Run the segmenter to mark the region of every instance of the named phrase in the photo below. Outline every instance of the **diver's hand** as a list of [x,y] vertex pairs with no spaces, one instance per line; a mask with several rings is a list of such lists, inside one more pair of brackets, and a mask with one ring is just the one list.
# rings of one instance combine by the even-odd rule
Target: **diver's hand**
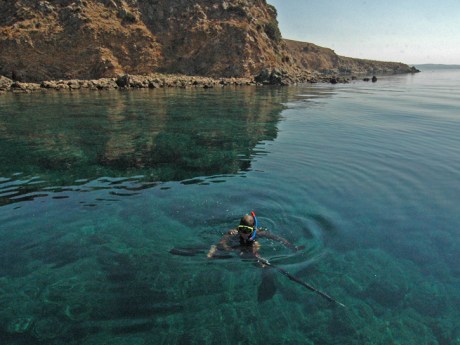
[[217,246],[216,245],[212,245],[210,248],[209,252],[208,250],[207,258],[210,259],[213,257],[217,250]]
[[238,230],[236,229],[232,229],[228,231],[228,234],[232,236],[234,236],[238,235]]

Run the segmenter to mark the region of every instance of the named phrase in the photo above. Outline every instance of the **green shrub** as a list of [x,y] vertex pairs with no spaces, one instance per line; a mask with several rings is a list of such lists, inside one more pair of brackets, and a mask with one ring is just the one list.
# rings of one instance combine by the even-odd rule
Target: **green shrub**
[[248,16],[248,14],[244,8],[240,6],[234,5],[228,7],[227,12],[228,12],[238,17],[243,18],[247,18]]
[[276,42],[280,42],[282,37],[279,29],[278,24],[276,20],[274,20],[266,24],[265,25],[264,30],[267,35],[272,41]]
[[131,23],[135,23],[137,20],[136,16],[132,13],[128,11],[123,10],[120,14],[119,12],[119,17],[121,17],[124,22]]
[[277,15],[277,11],[275,7],[273,5],[267,4],[268,9],[275,15],[276,18]]

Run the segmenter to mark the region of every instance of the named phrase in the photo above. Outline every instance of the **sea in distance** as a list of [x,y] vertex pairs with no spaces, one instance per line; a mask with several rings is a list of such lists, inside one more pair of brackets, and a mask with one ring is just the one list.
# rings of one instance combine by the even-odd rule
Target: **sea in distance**
[[[0,343],[7,345],[244,344],[363,345],[460,345],[460,71],[448,70],[378,78],[376,83],[357,81],[338,85],[321,84],[287,87],[230,87],[210,89],[171,89],[64,93],[0,94]],[[259,254],[276,267],[262,266],[254,257],[237,249],[211,260],[205,254],[230,229],[238,226],[241,216],[255,210],[260,226],[300,247],[296,252],[277,242],[261,238]],[[287,273],[338,300],[345,308],[306,288],[283,273]]]

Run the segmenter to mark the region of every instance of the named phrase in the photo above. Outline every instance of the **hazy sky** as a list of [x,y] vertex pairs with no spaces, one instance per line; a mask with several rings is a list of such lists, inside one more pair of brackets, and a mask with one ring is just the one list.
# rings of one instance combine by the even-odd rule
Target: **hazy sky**
[[277,8],[280,28],[284,38],[308,42],[332,49],[339,55],[360,58],[401,62],[409,64],[435,63],[452,64],[460,64],[460,0],[323,0],[266,0]]

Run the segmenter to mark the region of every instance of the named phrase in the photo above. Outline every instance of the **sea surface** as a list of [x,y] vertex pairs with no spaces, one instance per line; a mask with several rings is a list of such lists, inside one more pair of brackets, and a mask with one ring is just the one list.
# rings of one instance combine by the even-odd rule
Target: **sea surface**
[[[0,95],[0,345],[114,345],[181,344],[424,345],[460,345],[460,71],[449,70],[380,78],[375,84],[358,80],[348,84],[283,87],[230,87],[211,89],[176,89]],[[245,214],[253,211],[257,214],[260,226],[301,248],[296,252],[277,242],[261,238],[259,255],[275,266],[265,268],[253,256],[237,248],[232,252],[220,252],[217,258],[209,260],[205,254]],[[339,303],[332,302],[288,277],[284,272],[330,296]]]

